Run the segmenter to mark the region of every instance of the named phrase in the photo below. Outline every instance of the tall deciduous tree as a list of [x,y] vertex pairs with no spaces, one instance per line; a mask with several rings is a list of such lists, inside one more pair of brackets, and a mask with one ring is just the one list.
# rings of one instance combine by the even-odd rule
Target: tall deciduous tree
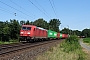
[[45,21],[45,20],[41,18],[33,22],[33,24],[39,27],[41,27],[47,29],[49,28],[47,21]]
[[2,41],[3,30],[4,26],[4,22],[1,22],[0,20],[0,40]]
[[20,26],[18,21],[14,19],[15,20],[10,20],[10,26],[9,24],[10,30],[11,38],[14,39],[12,38],[17,39],[19,34],[20,28]]
[[70,30],[67,28],[65,28],[61,30],[61,33],[68,34],[70,34]]
[[81,36],[81,31],[77,30],[73,30],[72,33],[74,35]]
[[1,35],[4,27],[4,22],[1,22],[0,20],[0,33]]
[[82,30],[82,36],[89,37],[90,37],[90,29],[86,29]]
[[59,20],[60,19],[51,19],[49,22],[49,29],[53,30],[57,32],[59,32],[59,27],[61,23]]

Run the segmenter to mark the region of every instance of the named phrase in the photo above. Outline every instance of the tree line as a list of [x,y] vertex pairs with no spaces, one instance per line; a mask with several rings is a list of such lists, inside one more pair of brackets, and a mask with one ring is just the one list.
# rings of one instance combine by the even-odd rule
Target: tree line
[[86,37],[90,37],[90,27],[89,29],[87,28],[83,29],[82,31],[76,30],[72,30],[68,28],[65,28],[61,30],[61,33],[69,34],[70,35],[74,35]]
[[29,25],[33,25],[49,30],[50,29],[51,30],[62,33],[74,35],[73,34],[80,36],[83,36],[90,37],[90,29],[85,29],[81,31],[77,30],[71,30],[67,28],[65,28],[60,31],[59,28],[59,27],[61,23],[59,19],[52,19],[48,22],[42,18],[40,18],[34,21],[30,21],[30,20],[25,21],[23,20],[19,21],[15,19],[11,20],[11,18],[8,22],[8,20],[4,22],[0,21],[0,41],[9,41],[10,39],[14,39],[12,40],[17,39],[19,38],[20,30],[20,29],[23,24]]
[[23,20],[19,21],[15,19],[11,20],[10,18],[10,21],[6,21],[4,22],[0,21],[0,41],[9,41],[10,39],[14,40],[19,38],[20,30],[20,29],[23,24],[30,25],[34,25],[48,30],[50,29],[51,30],[59,32],[59,27],[61,23],[60,23],[59,19],[52,19],[48,22],[46,21],[42,18],[38,19],[34,21],[30,21],[30,20],[25,21]]

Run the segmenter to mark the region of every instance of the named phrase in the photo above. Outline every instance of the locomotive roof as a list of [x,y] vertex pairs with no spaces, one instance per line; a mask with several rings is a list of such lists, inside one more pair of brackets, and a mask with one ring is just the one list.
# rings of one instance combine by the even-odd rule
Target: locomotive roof
[[46,30],[47,31],[46,29],[39,27],[38,27],[34,25],[23,25],[21,26],[31,27],[32,26],[42,30]]
[[28,27],[32,26],[37,27],[33,25],[21,25],[23,26],[27,26]]
[[42,30],[46,30],[47,31],[46,29],[39,27],[35,27]]

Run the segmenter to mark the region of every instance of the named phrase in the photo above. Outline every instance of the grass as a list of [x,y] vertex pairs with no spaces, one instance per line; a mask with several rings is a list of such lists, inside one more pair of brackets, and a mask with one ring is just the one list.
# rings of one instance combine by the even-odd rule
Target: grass
[[87,54],[85,54],[82,50],[81,46],[79,45],[78,40],[76,37],[71,37],[66,40],[68,41],[65,40],[62,44],[58,44],[57,46],[50,49],[48,50],[50,51],[48,51],[43,54],[38,56],[37,59],[38,60],[87,60]]
[[18,43],[20,41],[16,40],[11,40],[7,41],[4,41],[6,42],[0,41],[0,45],[3,44],[7,44]]
[[90,38],[84,38],[83,41],[86,45],[90,46]]
[[85,38],[82,40],[86,43],[90,43],[90,38]]
[[46,52],[42,55],[38,56],[37,60],[87,60],[85,56],[85,54],[82,50],[78,49],[77,49],[74,51],[69,51],[68,53],[62,50],[65,49],[60,46],[66,43],[64,43],[60,45],[57,45],[57,47],[54,47],[50,49],[50,50]]
[[87,60],[90,60],[90,51],[86,49],[83,48],[82,50],[87,54]]

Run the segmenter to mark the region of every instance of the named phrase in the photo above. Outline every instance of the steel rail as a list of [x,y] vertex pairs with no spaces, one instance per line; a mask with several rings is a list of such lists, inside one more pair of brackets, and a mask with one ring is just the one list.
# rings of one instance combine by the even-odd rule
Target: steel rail
[[52,40],[50,41],[41,42],[31,43],[23,44],[11,46],[1,47],[0,50],[0,55],[1,55],[12,52],[24,49],[29,48],[30,48],[42,45],[54,42],[56,42],[56,40]]

